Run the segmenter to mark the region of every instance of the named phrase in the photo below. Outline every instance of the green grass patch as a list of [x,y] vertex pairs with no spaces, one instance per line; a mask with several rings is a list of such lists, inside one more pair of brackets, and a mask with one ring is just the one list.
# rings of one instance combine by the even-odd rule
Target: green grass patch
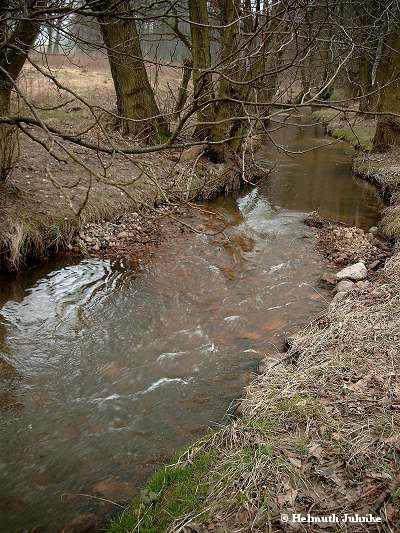
[[330,134],[335,138],[348,142],[356,148],[360,148],[366,151],[371,151],[374,137],[375,129],[371,127],[359,126],[354,126],[353,129],[348,128],[338,129],[333,129]]
[[208,474],[211,467],[217,460],[217,452],[213,450],[201,449],[193,454],[190,448],[185,454],[180,453],[176,460],[156,473],[150,480],[142,492],[140,498],[136,499],[117,521],[112,522],[108,529],[108,533],[136,532],[147,533],[158,533],[165,532],[175,519],[190,513],[198,515],[196,520],[206,520],[206,513],[202,513],[202,505],[207,494],[209,485]]
[[319,109],[315,111],[312,114],[313,119],[321,122],[325,124],[326,124],[336,119],[336,120],[340,117],[340,113],[336,110],[330,109]]

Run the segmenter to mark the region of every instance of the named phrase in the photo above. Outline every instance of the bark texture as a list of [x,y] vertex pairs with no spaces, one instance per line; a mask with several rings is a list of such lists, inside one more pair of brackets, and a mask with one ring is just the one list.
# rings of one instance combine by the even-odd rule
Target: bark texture
[[102,13],[98,18],[103,38],[107,51],[112,75],[116,93],[118,114],[121,118],[122,127],[125,134],[132,134],[140,136],[141,140],[151,142],[155,139],[162,139],[168,135],[168,126],[157,105],[152,87],[151,87],[143,60],[139,37],[135,21],[130,15],[129,6],[125,3],[118,0],[102,0],[95,5]]
[[[10,30],[4,18],[0,22],[0,37],[2,45],[0,49],[0,114],[4,116],[8,115],[11,111],[10,107],[12,90],[26,60],[27,55],[32,47],[39,33],[41,23],[40,19],[35,19],[35,7],[42,7],[46,4],[43,2],[30,2],[33,7],[27,11],[26,15],[20,19],[14,28]],[[0,181],[5,181],[9,175],[15,162],[17,131],[15,127],[7,125],[0,125]]]
[[[381,64],[378,73],[378,83],[381,88],[378,110],[382,112],[390,112],[400,114],[400,30],[399,25],[395,24],[388,40],[385,44]],[[378,122],[373,144],[373,151],[378,152],[386,152],[395,146],[400,146],[400,118],[387,115],[381,117]]]
[[208,70],[211,65],[211,58],[209,28],[206,26],[209,24],[207,0],[188,0],[190,20],[195,24],[190,24],[191,34],[191,45],[193,64],[194,107],[198,109],[197,114],[197,118],[198,124],[195,130],[195,136],[200,139],[203,140],[209,137],[211,127],[209,123],[213,121],[214,115],[213,105],[204,103],[214,98],[214,93],[212,75]]
[[220,65],[219,69],[223,75],[219,77],[218,96],[218,103],[216,107],[215,118],[214,124],[212,130],[212,140],[220,144],[210,146],[209,152],[212,159],[218,162],[226,159],[226,150],[229,146],[232,136],[240,127],[239,121],[235,117],[239,114],[243,114],[242,105],[229,101],[233,99],[240,100],[242,95],[238,85],[234,81],[239,80],[244,76],[246,65],[243,59],[238,57],[238,46],[240,35],[239,17],[240,9],[240,2],[237,0],[217,0],[218,10],[219,8],[221,30],[220,32],[221,52]]

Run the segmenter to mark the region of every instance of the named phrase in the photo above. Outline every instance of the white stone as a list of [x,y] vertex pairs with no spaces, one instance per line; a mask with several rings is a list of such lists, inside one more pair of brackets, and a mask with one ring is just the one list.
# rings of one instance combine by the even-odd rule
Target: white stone
[[361,260],[360,262],[348,266],[340,271],[336,275],[336,279],[340,281],[341,280],[349,279],[355,281],[360,281],[366,279],[368,272],[366,266]]

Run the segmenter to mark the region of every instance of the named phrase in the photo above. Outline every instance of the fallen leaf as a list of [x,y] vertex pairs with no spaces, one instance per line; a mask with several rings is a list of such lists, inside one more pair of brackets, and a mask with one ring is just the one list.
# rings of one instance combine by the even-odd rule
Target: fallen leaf
[[313,443],[308,447],[309,453],[309,454],[319,460],[321,460],[324,454],[322,446],[317,443]]

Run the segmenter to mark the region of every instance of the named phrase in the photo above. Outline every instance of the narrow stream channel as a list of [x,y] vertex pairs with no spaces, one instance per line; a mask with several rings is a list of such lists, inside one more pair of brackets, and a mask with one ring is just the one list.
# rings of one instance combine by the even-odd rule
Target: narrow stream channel
[[[21,531],[54,532],[78,514],[108,505],[89,496],[93,495],[116,501],[128,501],[132,491],[138,490],[152,471],[179,448],[203,434],[209,426],[221,423],[232,399],[239,395],[262,353],[280,351],[283,333],[294,331],[323,308],[327,294],[316,287],[325,264],[315,251],[313,232],[303,224],[304,213],[318,208],[322,215],[366,228],[376,224],[380,203],[373,188],[351,178],[351,149],[322,136],[319,127],[294,127],[271,134],[278,145],[297,151],[323,145],[321,149],[294,156],[266,146],[258,154],[261,163],[278,163],[269,179],[253,190],[206,204],[207,209],[218,212],[229,225],[225,233],[212,237],[194,234],[182,235],[157,250],[151,265],[136,273],[105,261],[93,259],[70,264],[56,262],[14,278],[0,279],[0,405],[1,415],[0,480],[0,530],[8,533]],[[216,218],[200,212],[190,222],[203,225],[210,233],[222,226]]]

